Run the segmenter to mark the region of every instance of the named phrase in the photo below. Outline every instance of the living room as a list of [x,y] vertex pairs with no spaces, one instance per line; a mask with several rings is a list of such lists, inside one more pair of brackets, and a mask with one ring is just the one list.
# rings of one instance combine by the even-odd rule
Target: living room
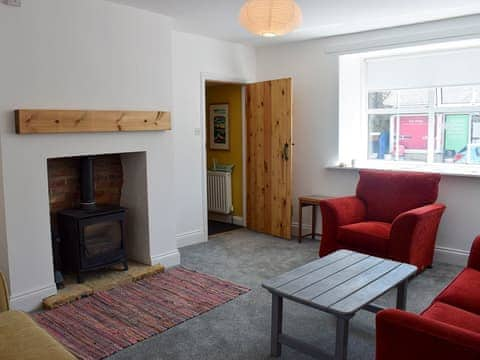
[[[3,54],[0,69],[0,271],[5,277],[6,294],[0,302],[0,324],[0,359],[73,358],[263,359],[273,355],[288,359],[323,358],[318,352],[335,353],[337,358],[379,359],[422,358],[480,358],[480,312],[476,290],[480,278],[470,274],[480,271],[475,237],[480,234],[478,219],[480,145],[480,6],[477,1],[374,1],[363,3],[345,0],[334,4],[312,0],[204,0],[5,0],[0,3],[0,42]],[[369,301],[362,306],[376,313],[360,311],[345,325],[339,312],[278,291],[274,278],[308,265],[339,266],[347,260],[374,262],[381,258],[401,266],[403,277],[383,289],[370,296],[384,308],[406,307],[409,314],[422,314],[459,273],[467,271],[472,296],[461,310],[462,324],[436,320],[424,330],[435,334],[437,323],[446,324],[435,337],[425,337],[421,352],[400,347],[404,341],[391,339],[387,319]],[[212,106],[226,101],[208,100],[205,89],[209,83],[240,85],[243,105],[241,121],[242,137],[243,165],[232,169],[242,180],[243,212],[234,221],[240,229],[209,236],[208,158],[212,141],[227,141],[229,114],[210,118]],[[71,236],[58,213],[76,218],[76,229],[89,225],[92,211],[102,219],[124,216],[110,231],[120,251],[102,263],[90,263],[86,252],[62,270],[68,256],[56,255],[55,244]],[[367,220],[387,224],[375,227],[376,237],[355,235],[363,245],[337,242],[337,227]],[[428,226],[408,218],[396,236],[393,224],[400,213],[427,206],[436,207]],[[385,242],[408,238],[416,245],[393,254],[378,250],[378,236]],[[114,309],[117,300],[130,304],[116,314],[92,303],[103,301]],[[90,233],[94,240],[103,229],[95,227],[78,237],[83,247]],[[337,199],[356,195],[362,198],[337,206]],[[101,286],[89,288],[89,276],[100,277]],[[380,200],[380,208],[373,212],[371,203]],[[395,327],[394,337],[407,336]],[[221,144],[214,152],[224,154]],[[147,318],[141,328],[134,325]],[[92,330],[104,323],[102,331]],[[297,234],[324,234],[301,237]]]

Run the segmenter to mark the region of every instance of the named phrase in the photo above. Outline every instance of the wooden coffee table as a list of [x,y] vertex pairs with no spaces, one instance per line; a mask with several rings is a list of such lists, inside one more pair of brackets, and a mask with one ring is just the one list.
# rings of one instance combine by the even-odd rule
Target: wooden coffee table
[[371,303],[392,288],[397,288],[397,299],[396,307],[401,310],[406,308],[407,282],[417,271],[417,267],[412,265],[367,255],[347,250],[340,250],[264,282],[263,285],[272,295],[271,356],[280,357],[282,344],[293,348],[316,357],[323,357],[328,356],[321,350],[314,346],[282,333],[283,298],[332,314],[337,318],[336,333],[336,345],[334,359],[347,359],[347,352],[349,321],[359,309],[364,309],[376,313],[384,308]]

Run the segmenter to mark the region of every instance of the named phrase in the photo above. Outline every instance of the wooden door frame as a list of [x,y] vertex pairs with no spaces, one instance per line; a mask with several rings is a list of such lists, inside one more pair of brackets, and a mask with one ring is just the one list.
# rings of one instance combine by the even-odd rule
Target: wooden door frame
[[201,175],[202,179],[201,183],[202,201],[203,225],[203,241],[208,242],[208,220],[207,175],[207,131],[206,98],[206,83],[209,81],[223,82],[227,84],[237,84],[242,85],[242,172],[242,180],[243,226],[246,226],[246,216],[247,212],[246,201],[247,190],[246,185],[246,115],[245,111],[246,97],[246,85],[255,81],[251,79],[239,78],[226,75],[202,72],[200,82],[201,86],[200,90],[201,94],[201,118],[202,120],[200,129],[201,141]]

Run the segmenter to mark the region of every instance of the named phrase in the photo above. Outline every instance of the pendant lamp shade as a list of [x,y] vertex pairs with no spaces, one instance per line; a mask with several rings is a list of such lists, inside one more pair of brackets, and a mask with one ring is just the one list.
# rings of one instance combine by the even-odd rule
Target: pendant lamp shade
[[302,16],[301,9],[294,0],[247,0],[241,9],[239,19],[241,25],[249,31],[255,34],[268,37],[273,36],[283,35],[292,31],[300,25],[302,21]]

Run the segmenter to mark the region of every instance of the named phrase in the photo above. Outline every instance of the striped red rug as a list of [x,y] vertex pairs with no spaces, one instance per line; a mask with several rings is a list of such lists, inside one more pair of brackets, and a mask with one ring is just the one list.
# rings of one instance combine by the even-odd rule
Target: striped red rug
[[46,312],[34,314],[34,319],[54,337],[80,359],[91,360],[103,359],[125,348],[162,332],[176,325],[210,310],[235,298],[249,291],[248,288],[208,275],[179,267],[142,280],[106,291],[98,292],[91,296]]

